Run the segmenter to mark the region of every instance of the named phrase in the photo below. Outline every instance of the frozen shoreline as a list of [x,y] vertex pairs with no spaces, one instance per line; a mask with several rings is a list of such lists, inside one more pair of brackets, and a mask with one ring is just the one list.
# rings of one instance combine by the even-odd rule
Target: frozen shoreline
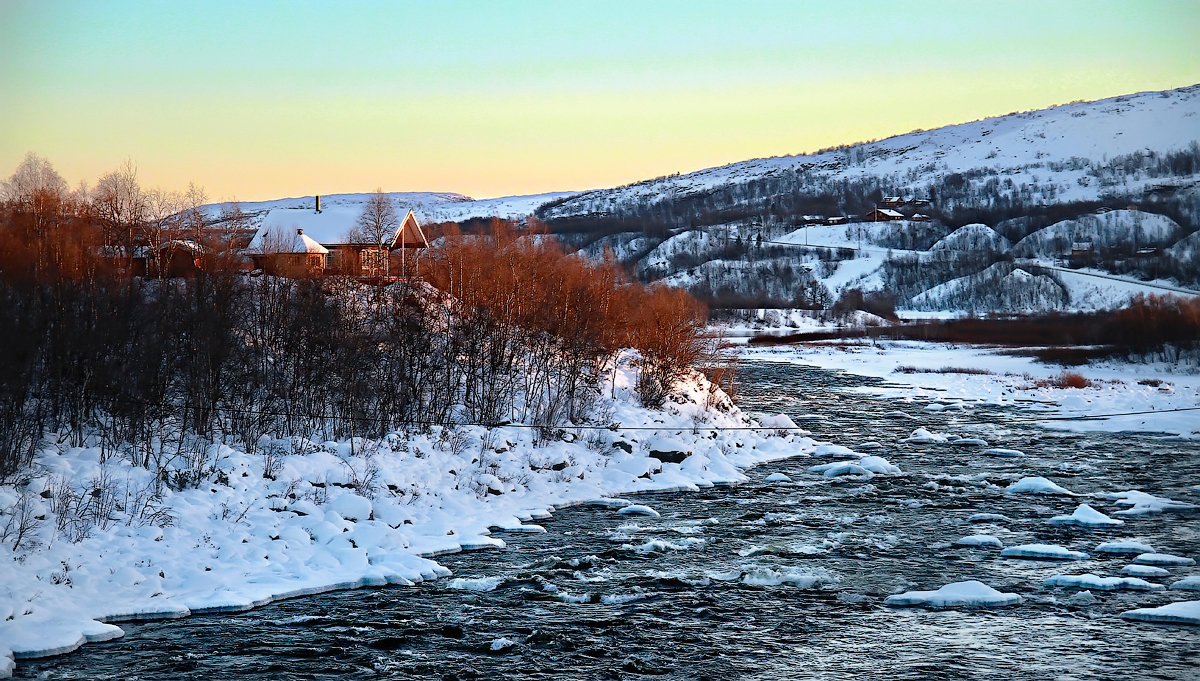
[[[196,487],[166,492],[161,506],[173,519],[166,527],[140,520],[129,504],[111,522],[74,544],[57,534],[48,491],[65,481],[80,489],[108,480],[127,494],[153,485],[151,472],[114,457],[101,464],[98,448],[54,448],[38,455],[35,475],[23,488],[0,486],[0,502],[11,504],[21,492],[45,519],[33,540],[41,545],[11,556],[0,579],[0,676],[12,674],[16,660],[68,653],[86,643],[118,638],[125,633],[113,622],[177,618],[199,613],[243,611],[282,599],[366,586],[407,585],[451,574],[431,558],[464,550],[506,546],[492,531],[545,531],[530,523],[559,509],[621,494],[691,490],[741,481],[746,468],[811,452],[813,441],[798,433],[717,429],[755,423],[696,374],[682,387],[683,398],[656,412],[636,406],[631,372],[620,373],[614,399],[602,398],[602,406],[628,431],[585,430],[551,442],[536,442],[534,429],[465,427],[455,432],[385,438],[375,451],[371,442],[294,442],[274,478],[265,477],[265,457],[214,445],[215,476]],[[617,512],[619,504],[601,504],[596,512]]]
[[[870,393],[901,400],[926,401],[952,408],[980,404],[1008,405],[1027,410],[1031,420],[1038,420],[1047,428],[1075,431],[1121,431],[1162,432],[1188,438],[1200,438],[1200,411],[1190,409],[1200,406],[1200,375],[1176,373],[1168,363],[1141,364],[1110,362],[1079,367],[1065,367],[1040,363],[1029,357],[1001,354],[999,349],[968,345],[912,341],[855,340],[775,346],[744,346],[741,350],[744,359],[804,364],[887,380],[888,385],[862,389]],[[1049,384],[1065,370],[1082,375],[1092,383],[1084,388],[1059,388]],[[955,372],[963,369],[977,373]]]

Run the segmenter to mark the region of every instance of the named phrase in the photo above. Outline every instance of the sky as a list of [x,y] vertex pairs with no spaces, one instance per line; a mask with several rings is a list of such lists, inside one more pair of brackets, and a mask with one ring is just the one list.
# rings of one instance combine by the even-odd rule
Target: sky
[[1173,1],[805,2],[800,0],[539,2],[534,1],[254,2],[0,0],[0,176],[8,176],[29,150],[48,158],[71,184],[94,180],[131,158],[144,185],[180,190],[194,180],[215,200],[250,200],[371,190],[460,192],[476,198],[605,187],[752,158],[796,153],[1073,101],[1200,83],[1200,2]]

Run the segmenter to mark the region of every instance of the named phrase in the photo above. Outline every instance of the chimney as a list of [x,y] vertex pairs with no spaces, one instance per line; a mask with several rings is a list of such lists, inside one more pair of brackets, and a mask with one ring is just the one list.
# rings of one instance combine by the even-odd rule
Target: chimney
[[321,199],[320,195],[316,195],[315,200],[315,213],[321,213]]

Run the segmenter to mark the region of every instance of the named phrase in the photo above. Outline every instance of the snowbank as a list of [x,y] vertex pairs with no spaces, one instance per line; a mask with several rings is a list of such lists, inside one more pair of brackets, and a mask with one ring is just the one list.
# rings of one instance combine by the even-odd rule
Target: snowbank
[[[184,616],[190,613],[246,610],[278,599],[362,586],[405,585],[450,574],[431,557],[464,549],[505,546],[489,530],[539,531],[527,521],[549,516],[555,508],[633,492],[693,489],[743,480],[746,467],[811,452],[812,440],[771,431],[711,431],[704,428],[753,425],[754,421],[727,402],[712,408],[708,382],[697,374],[688,379],[663,412],[637,407],[632,371],[619,371],[613,396],[600,400],[606,418],[635,430],[598,430],[552,442],[538,441],[536,430],[511,427],[440,429],[424,434],[395,433],[377,442],[273,441],[278,459],[269,471],[264,453],[250,454],[221,445],[211,447],[213,471],[196,486],[163,491],[157,522],[129,513],[116,513],[114,521],[94,526],[75,544],[55,532],[55,517],[47,501],[34,494],[36,510],[47,518],[20,557],[9,555],[0,571],[0,671],[16,659],[65,653],[85,643],[122,636],[122,630],[109,622]],[[45,450],[36,459],[34,490],[63,484],[82,490],[100,480],[120,493],[152,488],[152,474],[112,455],[102,463],[98,447]],[[691,453],[683,463],[666,463],[650,457],[651,445],[667,437]],[[596,506],[596,513],[646,512],[624,501],[610,500]],[[490,579],[456,579],[452,588],[487,590],[500,585]],[[23,491],[8,486],[0,491],[13,495]]]

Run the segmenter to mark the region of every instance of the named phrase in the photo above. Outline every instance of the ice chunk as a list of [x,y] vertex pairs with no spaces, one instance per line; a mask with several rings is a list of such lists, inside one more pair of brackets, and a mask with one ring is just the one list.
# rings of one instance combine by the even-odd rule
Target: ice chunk
[[1001,457],[1019,457],[1024,456],[1024,452],[1015,449],[999,448],[990,448],[982,451],[982,455]]
[[1102,527],[1123,525],[1124,521],[1111,518],[1094,509],[1085,503],[1079,505],[1071,515],[1062,515],[1056,516],[1047,521],[1049,525],[1074,525],[1086,527]]
[[1200,625],[1200,600],[1196,601],[1181,601],[1153,608],[1141,608],[1123,612],[1121,618],[1151,622],[1174,623]]
[[1010,518],[1002,514],[990,513],[977,513],[972,515],[968,518],[968,522],[1015,522]]
[[1115,541],[1105,542],[1098,545],[1095,550],[1100,553],[1117,554],[1126,554],[1135,555],[1145,553],[1153,553],[1154,549],[1150,545],[1132,540]]
[[1169,571],[1160,567],[1145,565],[1132,564],[1126,566],[1121,570],[1122,574],[1135,577],[1163,577],[1171,575]]
[[843,475],[859,475],[869,478],[873,477],[873,473],[866,468],[856,463],[846,461],[813,466],[806,469],[810,472],[822,474],[824,477],[831,478]]
[[1170,585],[1170,589],[1175,590],[1183,590],[1200,591],[1200,575],[1192,575],[1176,581]]
[[972,535],[961,538],[955,543],[959,545],[1002,548],[1002,543],[996,536],[982,534],[980,535]]
[[912,431],[908,438],[902,441],[917,444],[923,444],[944,443],[949,439],[945,435],[931,432],[923,427],[919,427]]
[[1144,553],[1139,555],[1134,559],[1134,563],[1146,565],[1190,566],[1195,564],[1195,560],[1190,558],[1160,553]]
[[823,571],[808,571],[797,569],[776,570],[761,566],[754,566],[745,570],[741,579],[743,583],[756,586],[767,586],[788,585],[803,589],[811,588],[818,585],[836,582],[838,580]]
[[1167,511],[1176,511],[1193,510],[1199,508],[1197,505],[1157,496],[1136,490],[1130,490],[1123,492],[1106,494],[1107,498],[1114,500],[1117,505],[1129,506],[1129,508],[1116,512],[1115,515],[1130,516],[1157,514]]
[[1014,593],[1002,593],[983,583],[975,580],[947,584],[935,591],[915,591],[889,596],[885,600],[885,605],[898,606],[922,606],[934,608],[973,607],[992,607],[1012,605],[1021,602],[1021,597]]
[[876,456],[864,456],[859,461],[859,465],[869,471],[879,474],[901,474],[900,468],[892,464],[882,457]]
[[1095,596],[1088,590],[1082,590],[1063,600],[1064,602],[1073,605],[1087,605],[1094,604],[1097,600]]
[[786,475],[782,473],[776,472],[768,476],[765,480],[767,482],[790,482],[791,478]]
[[492,577],[468,578],[456,578],[447,582],[447,588],[472,591],[487,592],[493,591],[506,581],[506,578],[502,576],[490,576]]
[[493,652],[503,652],[516,646],[517,642],[511,639],[505,637],[495,638],[492,642],[489,649]]
[[637,504],[633,504],[623,507],[617,512],[622,515],[639,515],[644,516],[659,517],[660,514],[649,506]]
[[1026,544],[1003,549],[1000,554],[1002,557],[1059,560],[1082,560],[1090,557],[1086,553],[1070,550],[1060,545],[1040,544]]
[[1070,587],[1108,591],[1125,589],[1130,590],[1146,591],[1159,590],[1165,588],[1160,584],[1151,583],[1135,577],[1100,577],[1089,573],[1080,575],[1054,575],[1043,580],[1046,586]]
[[862,455],[849,448],[841,445],[829,444],[823,444],[813,449],[812,456],[815,457],[843,458],[858,458]]
[[1034,476],[1032,477],[1025,477],[1008,486],[1005,491],[1009,494],[1051,494],[1074,495],[1074,493],[1041,476]]
[[977,438],[960,438],[952,441],[951,444],[958,446],[987,447],[989,443],[983,439]]

